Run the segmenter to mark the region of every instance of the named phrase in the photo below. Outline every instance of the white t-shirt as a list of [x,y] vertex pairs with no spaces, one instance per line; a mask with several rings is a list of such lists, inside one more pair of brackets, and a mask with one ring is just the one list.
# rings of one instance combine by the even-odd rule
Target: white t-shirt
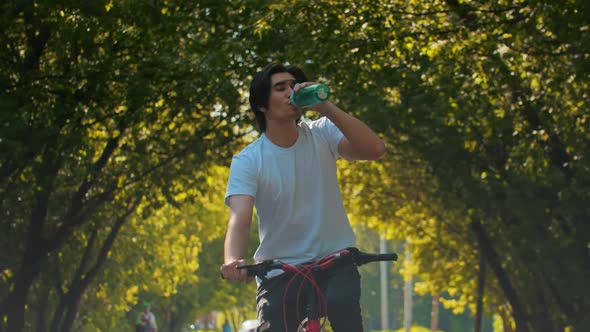
[[298,127],[298,138],[295,144],[288,148],[279,147],[270,141],[264,134],[233,157],[225,198],[226,204],[229,197],[233,195],[249,195],[255,198],[255,205],[259,220],[259,237],[260,243],[254,255],[256,261],[271,259],[278,259],[290,264],[296,264],[314,260],[346,247],[354,246],[355,237],[344,209],[337,178],[336,160],[340,157],[337,150],[339,141],[344,137],[337,127],[327,118],[323,117],[318,120],[307,123],[303,121]]

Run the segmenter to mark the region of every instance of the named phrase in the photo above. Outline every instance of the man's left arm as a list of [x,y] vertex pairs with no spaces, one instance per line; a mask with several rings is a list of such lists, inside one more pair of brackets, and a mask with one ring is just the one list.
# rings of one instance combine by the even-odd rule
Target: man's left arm
[[345,112],[329,101],[326,101],[315,106],[313,109],[322,115],[327,117],[343,134],[344,136],[339,143],[338,148],[338,153],[344,158],[348,160],[378,160],[385,152],[385,144],[376,134],[376,133],[360,120]]

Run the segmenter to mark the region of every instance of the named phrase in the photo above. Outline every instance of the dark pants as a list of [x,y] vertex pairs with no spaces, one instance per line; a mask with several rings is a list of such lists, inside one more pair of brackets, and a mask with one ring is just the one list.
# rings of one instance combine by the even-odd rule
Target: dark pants
[[[257,300],[258,320],[262,323],[257,331],[270,332],[295,332],[301,321],[307,316],[306,306],[306,295],[304,290],[300,287],[303,279],[300,275],[290,283],[293,275],[285,274],[262,283],[258,288]],[[360,276],[356,266],[349,264],[316,274],[316,281],[321,288],[324,300],[327,301],[327,315],[334,332],[363,332],[360,304]],[[322,310],[324,314],[325,304]],[[286,313],[286,320],[283,318]],[[287,293],[284,291],[288,287]],[[299,293],[299,302],[297,299]]]

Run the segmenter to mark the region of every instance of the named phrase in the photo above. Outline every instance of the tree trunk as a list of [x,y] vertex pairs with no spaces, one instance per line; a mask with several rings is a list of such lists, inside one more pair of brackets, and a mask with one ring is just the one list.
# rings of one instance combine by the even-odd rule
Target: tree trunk
[[522,332],[530,332],[526,315],[515,290],[514,289],[506,272],[502,266],[499,258],[479,221],[475,220],[471,222],[471,227],[476,236],[478,242],[482,252],[485,256],[485,260],[489,263],[505,295],[512,307],[517,331]]
[[[0,317],[4,317],[2,327],[7,326],[7,331],[14,332],[23,331],[25,320],[25,308],[27,304],[27,300],[31,286],[40,272],[41,261],[47,256],[46,242],[41,237],[43,226],[47,211],[48,189],[52,186],[52,182],[49,181],[42,186],[45,190],[39,191],[35,196],[35,205],[30,220],[25,252],[21,261],[21,265],[14,277],[14,287],[2,301],[0,308]],[[42,175],[47,175],[55,169],[48,168],[42,170]]]
[[[134,212],[141,201],[141,197],[137,197],[133,202],[130,202],[128,208],[124,214],[120,216],[115,220],[107,237],[101,247],[94,264],[90,269],[85,270],[91,255],[85,255],[75,276],[72,282],[71,289],[66,295],[64,299],[65,307],[65,314],[61,323],[58,331],[63,332],[70,331],[79,311],[79,306],[83,295],[86,291],[93,280],[97,277],[105,262],[109,252],[114,244],[117,236],[123,225],[130,215]],[[97,231],[95,228],[92,238],[88,245],[87,252],[89,253],[96,237]]]
[[433,295],[432,301],[431,322],[431,332],[435,332],[438,330],[439,316],[439,300],[440,298],[438,294],[437,295]]
[[46,332],[48,310],[49,294],[49,287],[41,287],[41,290],[38,295],[39,301],[37,304],[35,312],[36,317],[35,322],[35,332]]
[[481,332],[482,324],[483,306],[483,302],[485,286],[485,275],[486,271],[485,256],[483,252],[482,248],[480,248],[479,255],[479,271],[477,285],[476,311],[474,325],[474,332]]
[[0,313],[5,319],[7,331],[12,332],[18,332],[23,330],[25,319],[25,309],[29,292],[32,284],[40,271],[39,256],[31,252],[32,251],[37,252],[38,251],[30,248],[25,255],[20,269],[15,275],[15,281],[13,289],[2,302],[2,309],[0,309]]
[[[412,324],[413,294],[413,277],[410,277],[410,279],[404,283],[404,313],[403,317],[404,327],[405,332],[410,332]],[[411,254],[408,241],[406,245],[405,252],[406,250],[405,257],[406,261],[411,262]]]

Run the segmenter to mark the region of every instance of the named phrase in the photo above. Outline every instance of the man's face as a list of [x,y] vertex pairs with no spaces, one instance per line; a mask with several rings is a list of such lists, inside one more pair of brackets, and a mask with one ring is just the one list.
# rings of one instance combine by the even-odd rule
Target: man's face
[[296,82],[294,76],[286,72],[273,74],[271,77],[271,88],[268,103],[268,107],[265,111],[265,115],[268,122],[276,121],[280,122],[287,121],[292,121],[298,119],[301,115],[301,110],[290,104],[289,98],[293,90],[293,88]]

